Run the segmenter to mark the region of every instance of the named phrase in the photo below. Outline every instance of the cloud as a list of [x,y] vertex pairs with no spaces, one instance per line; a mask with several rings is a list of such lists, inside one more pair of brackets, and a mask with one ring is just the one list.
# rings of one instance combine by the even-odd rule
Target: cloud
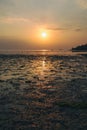
[[[0,17],[0,23],[10,24],[23,23],[32,25],[32,22],[34,26],[35,25],[40,24],[38,25],[42,24],[42,21],[40,19],[36,18],[31,18],[25,17],[27,18],[23,17],[20,17],[16,16],[18,17],[14,16],[7,16],[3,17]],[[46,21],[42,20],[45,21],[43,23]]]
[[0,18],[0,22],[5,23],[10,23],[8,24],[12,23],[16,23],[25,22],[30,22],[30,20],[26,18],[18,17],[2,17],[4,18]]
[[87,9],[87,0],[77,0],[77,2],[80,6],[82,8]]
[[61,28],[55,27],[48,27],[47,30],[56,31],[57,31],[61,30],[59,31],[64,30],[68,30],[68,28],[64,28],[60,27]]
[[50,27],[46,28],[47,30],[54,31],[69,31],[67,30],[71,31],[69,30],[79,32],[83,30],[84,29],[76,27],[72,27],[68,26],[70,27],[59,27],[61,28],[55,27]]
[[80,28],[78,28],[73,31],[79,32],[83,30]]

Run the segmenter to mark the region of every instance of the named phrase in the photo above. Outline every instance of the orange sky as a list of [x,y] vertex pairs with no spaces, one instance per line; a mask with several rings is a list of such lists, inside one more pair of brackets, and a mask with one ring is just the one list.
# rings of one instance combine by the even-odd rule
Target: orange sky
[[[67,49],[77,45],[86,43],[87,41],[87,35],[86,37],[87,31],[87,4],[86,0],[72,0],[74,1],[66,0],[40,0],[18,0],[20,1],[14,0],[16,1],[12,0],[6,1],[8,0],[2,0],[4,1],[0,1],[0,10],[1,8],[0,15],[0,49],[4,49],[8,48],[8,44],[9,44],[9,48],[14,49],[14,44],[13,46],[14,38],[17,42],[17,40],[23,40],[24,42],[25,48],[33,49],[58,49],[62,48],[63,49]],[[8,38],[12,40],[12,44],[10,43],[4,43],[4,47],[2,41],[2,40],[6,41],[7,40],[9,42]],[[48,37],[44,38],[41,35],[42,32],[46,32],[47,36]],[[21,49],[23,43],[19,45]],[[16,43],[15,44],[15,49],[16,47]]]

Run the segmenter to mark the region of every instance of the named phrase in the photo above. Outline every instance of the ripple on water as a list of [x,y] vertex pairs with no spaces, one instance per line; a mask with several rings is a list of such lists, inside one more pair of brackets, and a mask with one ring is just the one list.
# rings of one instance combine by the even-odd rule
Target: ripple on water
[[6,56],[0,56],[0,127],[2,130],[5,129],[19,129],[23,130],[28,129],[35,129],[40,130],[55,129],[65,130],[82,129],[86,130],[87,126],[86,127],[87,117],[87,66],[87,62],[86,57],[80,56],[81,55],[57,56],[59,55],[44,56],[38,55],[40,56],[30,55],[25,56],[19,55],[15,55],[13,56],[10,55]]

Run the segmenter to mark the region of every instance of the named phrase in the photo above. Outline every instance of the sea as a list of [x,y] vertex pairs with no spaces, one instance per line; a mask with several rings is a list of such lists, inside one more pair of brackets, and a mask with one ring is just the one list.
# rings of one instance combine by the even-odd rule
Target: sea
[[30,50],[26,51],[0,51],[0,130],[87,130],[87,52],[75,52],[60,50],[40,50],[34,51],[36,50],[28,51]]

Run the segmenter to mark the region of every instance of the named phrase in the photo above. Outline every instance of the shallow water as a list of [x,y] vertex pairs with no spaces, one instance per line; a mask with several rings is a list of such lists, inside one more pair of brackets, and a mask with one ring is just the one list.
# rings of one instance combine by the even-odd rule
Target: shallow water
[[0,55],[0,130],[5,130],[3,129],[10,130],[54,130],[86,130],[87,128],[87,55],[85,54],[83,55],[79,53],[63,52],[64,53],[52,52],[48,52],[43,51],[45,52],[35,52],[26,54],[17,54],[13,55],[9,54],[4,55]]

